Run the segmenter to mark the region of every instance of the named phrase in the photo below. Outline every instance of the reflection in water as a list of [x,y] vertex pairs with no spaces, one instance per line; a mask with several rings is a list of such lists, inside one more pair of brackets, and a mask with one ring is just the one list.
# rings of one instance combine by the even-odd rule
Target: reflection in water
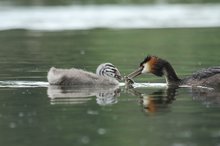
[[[169,104],[173,103],[173,102],[176,98],[176,93],[178,88],[171,87],[164,89],[160,89],[155,92],[151,93],[152,94],[143,93],[134,88],[132,88],[126,91],[129,93],[140,98],[140,103],[143,108],[143,111],[150,113],[157,112],[161,110],[167,109]],[[202,88],[204,87],[190,88],[188,87],[191,97],[192,95],[193,100],[199,101],[207,107],[212,106],[219,106],[220,104],[220,90],[215,90],[211,88]]]
[[161,110],[159,109],[166,109],[170,103],[171,104],[175,99],[176,93],[176,88],[170,88],[166,89],[160,89],[157,91],[150,94],[142,93],[134,89],[130,89],[127,91],[133,95],[138,96],[140,99],[140,103],[143,108],[143,112],[144,111],[148,113],[151,113],[156,112]]
[[120,91],[119,86],[106,86],[102,87],[92,86],[85,86],[87,85],[81,86],[54,86],[50,85],[52,86],[48,86],[47,94],[50,99],[51,104],[72,104],[85,103],[90,100],[91,100],[93,96],[94,96],[98,97],[96,98],[97,104],[102,105],[109,105],[114,104],[118,102],[117,97],[120,96]]
[[220,90],[216,90],[208,88],[192,88],[190,91],[191,94],[193,98],[193,100],[199,101],[201,102],[208,107],[211,106],[213,106],[220,105]]
[[[0,87],[3,88],[42,88],[47,87],[47,93],[50,100],[51,104],[70,104],[85,103],[90,100],[91,100],[93,96],[97,96],[96,100],[97,104],[102,105],[107,105],[116,104],[119,100],[116,98],[120,96],[121,89],[125,88],[124,83],[120,83],[119,86],[106,86],[102,87],[98,86],[52,86],[47,83],[49,82],[35,81],[0,81]],[[212,106],[220,106],[220,89],[216,89],[200,87],[194,88],[188,86],[184,87],[180,87],[179,89],[172,87],[167,87],[166,84],[160,83],[135,83],[134,88],[130,88],[122,91],[124,92],[140,98],[140,102],[144,110],[148,112],[156,112],[167,107],[171,103],[175,100],[176,92],[180,89],[185,88],[189,89],[189,92],[193,99],[202,103],[207,107]],[[150,89],[148,88],[159,89],[155,92],[151,93],[143,93],[138,89]]]

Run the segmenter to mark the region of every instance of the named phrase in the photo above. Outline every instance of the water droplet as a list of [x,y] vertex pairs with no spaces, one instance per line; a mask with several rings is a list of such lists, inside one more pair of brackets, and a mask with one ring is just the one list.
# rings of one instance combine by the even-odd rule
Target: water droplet
[[90,142],[90,138],[88,136],[85,136],[81,137],[81,142],[84,144],[88,144]]
[[220,131],[214,131],[216,132],[212,132],[211,136],[212,134],[212,137],[216,138],[215,137],[217,138],[220,137]]
[[145,139],[141,139],[139,143],[140,143],[140,146],[146,146],[147,144],[146,140]]
[[192,136],[192,132],[190,131],[182,131],[179,135],[180,137],[185,138],[190,138]]
[[187,146],[185,144],[181,143],[174,143],[173,146]]
[[22,112],[21,112],[17,115],[20,117],[24,117],[24,113]]
[[102,128],[100,128],[96,131],[98,131],[98,134],[102,135],[106,134],[106,129]]
[[119,119],[118,118],[118,116],[117,115],[113,115],[112,119],[115,120]]
[[16,128],[16,123],[12,122],[9,124],[10,129],[11,128]]
[[80,53],[81,55],[85,55],[85,51],[83,50],[81,50]]
[[87,114],[92,115],[98,115],[99,114],[98,111],[89,110],[88,109]]

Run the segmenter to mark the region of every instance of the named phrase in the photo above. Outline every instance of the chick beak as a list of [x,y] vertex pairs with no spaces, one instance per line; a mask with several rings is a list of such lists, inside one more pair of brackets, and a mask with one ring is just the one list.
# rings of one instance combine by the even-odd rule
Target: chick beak
[[115,76],[114,76],[118,81],[122,81],[123,79],[123,77],[122,77],[120,72],[118,70],[115,72]]
[[115,75],[115,77],[118,81],[122,81],[123,79],[124,78],[120,75]]
[[143,69],[143,67],[141,67],[139,68],[133,72],[128,75],[127,77],[131,79],[136,77],[136,76],[140,75]]

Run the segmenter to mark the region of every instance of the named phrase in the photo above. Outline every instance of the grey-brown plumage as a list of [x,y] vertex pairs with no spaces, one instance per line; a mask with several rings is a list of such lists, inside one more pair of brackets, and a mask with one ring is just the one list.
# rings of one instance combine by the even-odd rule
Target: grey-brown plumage
[[116,67],[109,63],[104,63],[106,64],[102,64],[97,68],[97,72],[99,72],[99,70],[104,70],[101,75],[90,72],[80,69],[73,68],[69,69],[58,69],[54,67],[52,67],[49,71],[47,76],[48,82],[52,85],[92,85],[90,86],[99,85],[118,85],[119,83],[120,82],[116,79],[121,79],[121,77],[120,73]]
[[220,67],[209,67],[211,68],[204,69],[195,73],[191,76],[183,79],[182,80],[181,84],[183,84],[195,86],[202,86],[211,87],[220,88]]

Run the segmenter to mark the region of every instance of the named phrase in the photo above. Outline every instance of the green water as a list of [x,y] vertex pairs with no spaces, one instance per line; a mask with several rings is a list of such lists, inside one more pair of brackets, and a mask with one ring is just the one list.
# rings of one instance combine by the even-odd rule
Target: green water
[[[97,146],[147,146],[145,145],[154,146],[220,146],[220,128],[219,124],[220,118],[220,97],[218,92],[211,92],[217,94],[211,95],[196,91],[192,93],[190,88],[180,88],[173,91],[169,91],[165,89],[151,88],[138,89],[136,95],[127,91],[122,86],[120,93],[115,99],[117,101],[109,105],[101,105],[97,103],[97,97],[94,95],[79,103],[73,103],[69,100],[57,102],[49,98],[47,87],[35,88],[8,88],[0,87],[0,145],[9,146],[28,146],[71,145],[78,146],[82,145]],[[93,30],[49,32],[20,30],[0,31],[0,62],[1,66],[0,75],[0,81],[6,81],[10,80],[17,81],[46,81],[47,72],[51,66],[63,68],[77,67],[94,72],[99,63],[110,62],[117,66],[123,75],[125,75],[136,69],[145,56],[149,54],[159,56],[170,61],[173,66],[180,77],[188,76],[193,72],[206,67],[219,65],[220,47],[220,28],[203,28],[189,29],[157,29],[115,30],[99,29]],[[144,75],[135,79],[136,82],[147,82],[164,83],[165,79],[155,77],[152,75]],[[149,102],[149,107],[143,106],[143,101]],[[167,98],[169,94],[175,94],[171,99]]]

